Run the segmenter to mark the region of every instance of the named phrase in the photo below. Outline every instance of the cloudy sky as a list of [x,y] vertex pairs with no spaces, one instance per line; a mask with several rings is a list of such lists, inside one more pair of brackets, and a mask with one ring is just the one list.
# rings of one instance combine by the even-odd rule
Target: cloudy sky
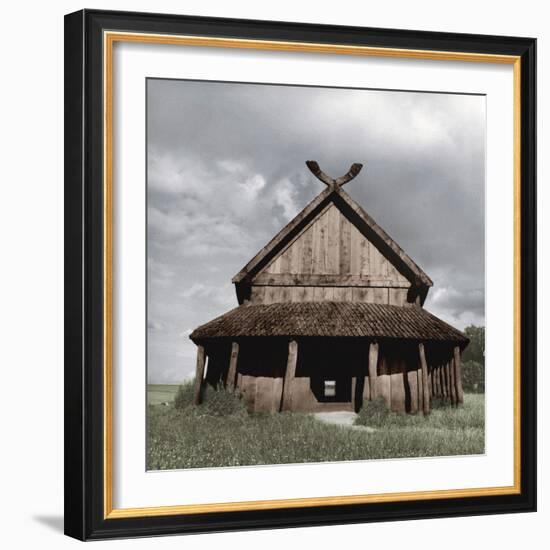
[[346,191],[393,237],[435,282],[424,307],[460,329],[470,324],[484,324],[484,191],[485,169],[485,97],[475,96],[392,91],[337,89],[148,79],[147,108],[148,198],[148,380],[152,383],[177,383],[193,374],[196,348],[187,336],[195,327],[238,305],[230,278],[325,186],[306,170],[305,160],[316,159],[324,171],[335,177],[344,174],[354,161],[365,164],[360,175],[346,186]]

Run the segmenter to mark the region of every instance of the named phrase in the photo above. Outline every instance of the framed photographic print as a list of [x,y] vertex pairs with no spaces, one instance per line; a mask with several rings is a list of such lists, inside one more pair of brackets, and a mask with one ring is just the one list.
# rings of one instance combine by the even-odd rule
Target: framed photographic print
[[68,536],[91,539],[530,511],[536,507],[535,39],[84,10],[65,16],[65,241],[66,252],[65,442],[65,528]]

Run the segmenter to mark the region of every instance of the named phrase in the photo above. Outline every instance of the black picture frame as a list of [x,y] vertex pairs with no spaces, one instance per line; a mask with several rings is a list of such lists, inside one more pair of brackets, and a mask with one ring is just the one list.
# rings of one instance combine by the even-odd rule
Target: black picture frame
[[[319,525],[536,511],[536,292],[536,39],[526,38],[335,26],[143,13],[84,10],[65,16],[65,390],[65,534],[81,540]],[[104,389],[103,370],[104,298],[103,139],[103,34],[104,30],[133,32],[315,43],[518,56],[521,64],[520,254],[520,358],[521,490],[518,494],[338,505],[142,517],[104,518]]]

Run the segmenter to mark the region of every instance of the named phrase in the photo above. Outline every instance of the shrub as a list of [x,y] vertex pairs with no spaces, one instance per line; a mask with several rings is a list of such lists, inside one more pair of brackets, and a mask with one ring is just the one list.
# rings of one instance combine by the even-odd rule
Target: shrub
[[203,392],[201,405],[196,408],[196,413],[202,416],[235,416],[248,414],[245,402],[243,401],[239,392],[227,389],[222,386],[217,389],[207,385]]
[[184,409],[192,405],[193,401],[194,387],[194,379],[192,379],[187,381],[180,385],[177,392],[173,402],[176,409]]
[[223,387],[216,389],[208,385],[203,388],[201,398],[201,404],[197,407],[193,409],[194,383],[194,379],[185,382],[179,386],[178,390],[174,399],[174,408],[179,410],[192,409],[198,416],[223,416],[243,414],[247,412],[246,406],[241,397],[240,393],[226,389]]
[[375,426],[381,426],[385,424],[388,418],[392,414],[387,405],[383,397],[378,397],[371,401],[364,401],[362,409],[359,412],[354,423],[357,425],[374,427]]

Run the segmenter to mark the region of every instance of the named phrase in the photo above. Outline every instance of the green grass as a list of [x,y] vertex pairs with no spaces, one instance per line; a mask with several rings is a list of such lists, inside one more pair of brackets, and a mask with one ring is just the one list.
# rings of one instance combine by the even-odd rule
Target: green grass
[[169,404],[173,401],[178,390],[179,385],[159,384],[147,384],[147,401],[148,405],[156,405],[168,402]]
[[148,434],[147,467],[152,470],[334,461],[477,454],[484,453],[484,395],[467,394],[462,408],[438,407],[429,416],[388,414],[383,421],[378,420],[375,433],[357,427],[349,428],[322,423],[310,415],[297,413],[247,414],[243,407],[235,406],[232,414],[223,416],[212,414],[213,400],[197,408],[186,406],[180,409],[170,406],[148,405]]

